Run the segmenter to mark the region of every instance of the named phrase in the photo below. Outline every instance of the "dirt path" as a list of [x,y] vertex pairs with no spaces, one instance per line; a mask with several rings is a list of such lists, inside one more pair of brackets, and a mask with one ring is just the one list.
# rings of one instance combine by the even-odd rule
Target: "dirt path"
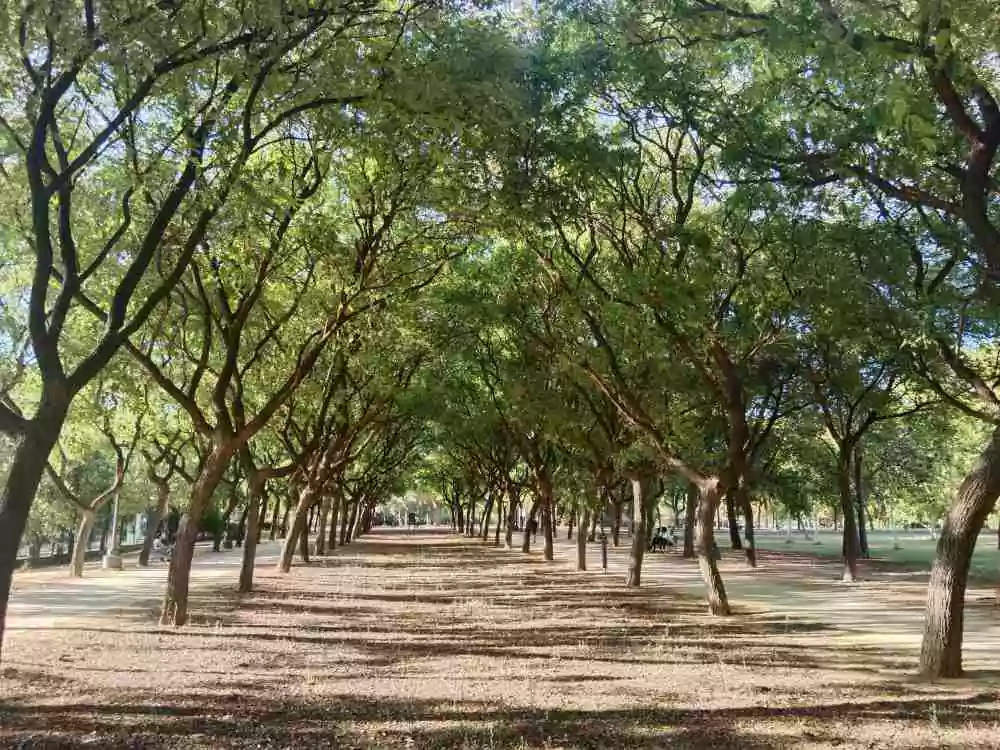
[[[84,622],[18,630],[9,639],[0,690],[0,746],[27,748],[378,748],[492,750],[596,748],[1000,748],[1000,711],[996,682],[987,675],[945,686],[920,685],[909,677],[912,666],[906,634],[880,645],[865,640],[867,631],[824,615],[826,595],[874,602],[863,589],[839,589],[826,582],[794,584],[792,563],[741,577],[732,561],[731,590],[747,600],[739,617],[714,620],[703,615],[700,598],[689,596],[689,564],[674,559],[651,562],[648,588],[626,592],[619,573],[573,573],[564,541],[555,564],[441,534],[387,531],[284,577],[262,568],[257,593],[242,600],[204,584],[192,627],[164,630],[137,611],[125,620],[95,615]],[[780,600],[796,594],[810,597],[811,605],[792,612]],[[612,568],[622,565],[621,553],[612,553]]]

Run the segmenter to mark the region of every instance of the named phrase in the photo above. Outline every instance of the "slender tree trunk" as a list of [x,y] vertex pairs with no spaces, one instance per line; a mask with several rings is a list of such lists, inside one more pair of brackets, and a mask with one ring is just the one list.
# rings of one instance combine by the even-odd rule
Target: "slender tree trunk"
[[713,479],[700,488],[697,505],[696,537],[695,542],[700,570],[706,587],[706,597],[710,613],[719,616],[729,616],[730,610],[724,585],[716,561],[717,547],[714,540],[714,523],[721,496],[718,480]]
[[535,497],[529,512],[524,524],[524,530],[521,551],[528,554],[530,551],[532,521],[534,521],[539,507],[539,499]]
[[742,543],[739,531],[739,526],[736,509],[736,501],[734,497],[734,491],[732,490],[726,494],[725,502],[731,547],[734,551],[742,549]]
[[570,511],[568,521],[567,540],[572,540],[573,536],[574,527],[576,520],[576,510],[574,509]]
[[509,507],[507,517],[505,535],[505,545],[506,549],[512,549],[513,545],[513,533],[520,501],[519,492],[512,483],[507,489]]
[[486,541],[489,534],[489,523],[492,516],[493,508],[495,503],[495,499],[492,491],[486,502],[480,525],[480,534],[482,541]]
[[695,530],[699,492],[698,486],[690,484],[687,492],[683,541],[683,557],[689,559],[696,557],[695,548]]
[[745,542],[743,548],[747,565],[752,568],[757,568],[757,560],[754,533],[754,512],[749,493],[745,485],[741,483],[730,494],[737,506],[742,509],[744,520],[744,532]]
[[543,525],[543,559],[546,561],[554,561],[554,505],[551,484],[546,480],[544,490],[544,500],[541,508],[543,516],[542,527]]
[[646,544],[646,504],[642,481],[639,477],[631,479],[633,502],[632,515],[633,521],[632,538],[626,586],[636,588],[640,587],[642,566]]
[[157,504],[147,509],[147,530],[138,559],[138,566],[143,567],[148,567],[153,542],[160,524],[167,511],[169,502],[170,488],[168,481],[157,481]]
[[303,564],[310,564],[310,548],[309,539],[311,531],[307,523],[307,525],[300,529],[297,536],[300,559],[302,560]]
[[315,545],[315,551],[317,556],[326,556],[327,528],[328,519],[330,512],[330,507],[332,499],[328,490],[324,490],[319,510],[317,534]]
[[867,534],[866,521],[865,499],[862,480],[863,479],[861,445],[855,445],[853,462],[854,480],[854,486],[856,501],[859,548],[860,556],[866,559],[870,558],[870,553]]
[[273,505],[271,520],[271,527],[269,533],[269,541],[274,542],[277,538],[279,527],[279,521],[278,521],[281,510],[282,502],[279,496],[275,495]]
[[579,572],[587,570],[586,556],[587,532],[590,522],[588,505],[582,503],[579,513],[579,521],[576,538],[577,555],[576,568]]
[[614,513],[612,531],[612,543],[615,548],[619,547],[620,541],[620,534],[622,519],[622,508],[623,502],[616,498],[613,502]]
[[[307,481],[300,491],[291,526],[285,538],[277,567],[280,573],[290,573],[297,543],[302,536],[306,539],[306,547],[308,547],[308,529],[307,525],[309,511],[315,494],[315,490]],[[304,558],[308,563],[308,550]]]
[[838,483],[841,500],[841,509],[843,517],[843,533],[842,554],[843,568],[842,581],[847,582],[857,581],[858,538],[857,529],[855,524],[856,516],[854,510],[855,506],[851,482],[851,467],[850,463],[851,447],[841,448],[838,460]]
[[352,542],[355,537],[354,531],[360,510],[361,500],[359,499],[352,504],[351,512],[344,530],[345,536],[344,543]]
[[357,501],[348,501],[345,497],[345,504],[343,510],[340,535],[340,543],[341,547],[345,546],[349,541],[349,531],[353,528],[354,518],[357,512]]
[[972,470],[965,477],[947,514],[937,546],[937,551],[929,582],[925,624],[919,666],[920,674],[930,678],[953,678],[962,676],[962,649],[965,595],[970,564],[978,537],[1000,494],[1000,427],[997,427]]
[[342,493],[338,490],[332,504],[332,508],[328,542],[328,550],[331,555],[334,552],[337,546],[339,526],[340,509],[343,502]]
[[507,516],[504,512],[504,501],[502,493],[497,502],[497,514],[495,530],[494,546],[499,548],[501,543],[500,542],[501,530],[505,522]]
[[261,504],[264,498],[265,480],[262,475],[250,477],[248,481],[247,514],[247,527],[244,543],[238,589],[239,593],[247,593],[252,592],[256,550],[258,541],[261,512]]
[[96,518],[95,509],[78,509],[78,522],[76,534],[77,540],[71,564],[70,573],[72,577],[79,578],[83,577],[86,554],[89,547],[89,541],[92,534]]
[[235,441],[230,441],[212,451],[193,487],[188,509],[181,519],[168,572],[166,589],[161,612],[161,625],[183,626],[187,622],[190,573],[199,524],[205,511],[209,507],[214,492],[223,477],[234,452],[237,448]]

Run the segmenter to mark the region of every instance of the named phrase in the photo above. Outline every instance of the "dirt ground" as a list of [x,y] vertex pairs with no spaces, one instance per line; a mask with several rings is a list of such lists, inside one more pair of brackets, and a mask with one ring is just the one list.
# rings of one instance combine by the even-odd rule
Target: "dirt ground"
[[[860,587],[840,587],[826,579],[826,571],[793,555],[764,553],[760,571],[743,572],[736,555],[723,566],[737,596],[735,617],[710,619],[694,590],[695,566],[672,553],[651,558],[641,591],[627,591],[619,574],[626,552],[613,550],[611,573],[572,571],[572,548],[562,540],[554,564],[441,533],[382,532],[285,576],[260,568],[256,594],[239,600],[230,581],[214,580],[196,590],[194,623],[177,631],[155,625],[155,597],[78,621],[54,620],[12,631],[5,646],[0,693],[0,747],[33,748],[497,748],[636,748],[1000,748],[1000,672],[991,653],[973,657],[977,669],[969,679],[934,686],[913,680],[914,634],[891,616],[911,609],[921,581],[885,577]],[[981,607],[977,615],[985,628],[997,615]],[[860,604],[847,619],[825,612],[846,612],[848,601]],[[811,606],[787,609],[796,596]]]

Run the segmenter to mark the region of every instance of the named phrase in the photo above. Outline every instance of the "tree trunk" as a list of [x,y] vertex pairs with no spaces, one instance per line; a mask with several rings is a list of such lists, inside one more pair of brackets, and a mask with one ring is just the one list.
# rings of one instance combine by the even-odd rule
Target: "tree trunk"
[[592,515],[590,522],[590,528],[587,541],[592,543],[596,541],[596,535],[598,522],[602,511],[598,510],[595,510]]
[[930,678],[952,678],[962,676],[962,648],[965,595],[970,563],[979,534],[1000,495],[1000,427],[997,427],[970,473],[966,475],[946,516],[929,582],[925,624],[919,666],[920,674]]
[[530,553],[531,529],[532,523],[535,519],[539,506],[539,501],[536,497],[533,502],[528,515],[525,520],[523,534],[522,546],[521,549],[522,553]]
[[328,543],[328,551],[331,555],[335,550],[337,546],[339,526],[340,509],[343,502],[343,498],[341,493],[338,488],[336,496],[333,501],[332,505]]
[[633,519],[632,538],[627,579],[627,586],[635,588],[640,587],[642,565],[646,546],[646,516],[645,499],[641,478],[631,478],[633,502],[632,515]]
[[170,489],[168,481],[157,481],[157,501],[156,505],[147,509],[147,530],[138,559],[138,565],[142,567],[148,567],[153,542],[160,524],[168,509]]
[[512,549],[513,545],[513,533],[520,500],[519,493],[512,483],[507,489],[509,506],[506,525],[505,536],[505,545],[506,549]]
[[318,525],[315,546],[315,554],[318,556],[326,556],[327,532],[327,528],[328,518],[330,514],[331,497],[329,491],[324,491],[318,513]]
[[298,540],[299,555],[303,564],[310,564],[310,548],[309,539],[311,530],[307,522],[307,524],[299,530],[297,538]]
[[706,587],[706,597],[710,613],[719,616],[728,616],[730,612],[726,591],[716,561],[717,548],[714,539],[714,523],[721,496],[718,480],[712,479],[699,489],[696,514],[697,518],[695,543],[700,570]]
[[695,530],[699,491],[698,487],[690,483],[687,493],[685,514],[683,550],[683,557],[688,559],[696,557],[695,548]]
[[91,509],[86,510],[78,509],[78,521],[76,534],[77,542],[75,546],[70,569],[70,576],[77,578],[83,578],[86,555],[89,548],[89,541],[92,534],[97,514]]
[[870,558],[870,553],[867,535],[865,503],[862,480],[862,474],[861,449],[860,445],[856,445],[854,451],[853,469],[854,473],[854,486],[856,501],[858,535],[860,556],[866,559]]
[[589,513],[589,509],[586,504],[582,504],[579,513],[579,522],[577,530],[576,541],[577,553],[576,568],[579,572],[587,570],[586,557],[587,532],[590,522]]
[[543,559],[546,561],[554,561],[554,510],[551,484],[546,480],[545,486],[543,490],[545,497],[542,507],[543,521],[542,520],[543,532]]
[[576,520],[576,513],[575,509],[570,511],[568,521],[567,540],[572,540],[573,536],[574,527]]
[[622,501],[615,499],[613,502],[613,507],[614,513],[612,529],[612,545],[616,548],[620,545],[620,533],[622,518]]
[[497,502],[497,516],[495,530],[494,546],[498,548],[500,547],[500,540],[501,530],[507,517],[504,511],[504,503],[503,496],[502,493]]
[[489,524],[492,514],[495,501],[492,491],[486,502],[486,503],[480,525],[480,538],[485,542],[489,535]]
[[[280,573],[290,573],[295,552],[296,545],[301,537],[306,538],[306,547],[308,547],[308,531],[307,524],[309,511],[312,505],[315,489],[307,483],[300,490],[291,526],[285,538],[277,567]],[[308,563],[308,551],[305,557]]]
[[857,581],[858,537],[855,523],[856,517],[854,510],[855,506],[851,483],[851,447],[841,447],[838,462],[838,483],[841,500],[841,509],[843,517],[843,533],[842,554],[843,568],[842,581],[847,582]]
[[277,537],[279,524],[278,522],[278,518],[281,511],[281,500],[279,496],[275,496],[273,506],[271,521],[271,527],[269,533],[269,541],[274,542]]
[[749,493],[745,485],[741,484],[729,493],[733,497],[735,505],[742,510],[744,521],[744,532],[745,542],[743,548],[747,565],[752,568],[757,568],[757,560],[754,533],[754,513]]
[[214,491],[222,480],[236,447],[235,440],[213,449],[193,487],[188,509],[182,516],[176,538],[169,568],[160,621],[162,625],[184,626],[187,616],[191,565],[200,522],[205,510],[209,507]]
[[734,497],[734,490],[730,490],[726,495],[725,502],[731,547],[734,551],[742,549],[742,543],[739,531],[739,526],[736,509],[736,501]]
[[341,540],[342,546],[354,540],[354,530],[359,510],[360,498],[351,504],[351,511],[349,515],[345,514]]
[[248,483],[247,512],[247,527],[244,543],[238,589],[239,593],[247,593],[252,592],[256,550],[258,541],[261,512],[261,504],[264,497],[265,481],[261,475],[256,477],[250,477]]

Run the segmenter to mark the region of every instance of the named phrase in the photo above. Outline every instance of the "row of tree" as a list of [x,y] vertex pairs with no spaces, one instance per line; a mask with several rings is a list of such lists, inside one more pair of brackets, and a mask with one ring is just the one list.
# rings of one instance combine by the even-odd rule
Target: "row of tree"
[[[884,6],[864,0],[822,0],[817,3],[575,0],[512,10],[506,3],[293,0],[279,4],[51,0],[3,6],[2,221],[0,428],[11,441],[0,505],[0,625],[22,537],[40,497],[55,490],[76,508],[83,539],[98,509],[144,466],[161,515],[173,481],[187,488],[164,602],[163,622],[184,623],[193,544],[213,506],[246,519],[242,589],[248,589],[268,485],[280,487],[289,515],[283,569],[314,518],[321,553],[339,528],[363,528],[374,506],[414,470],[470,517],[511,518],[526,485],[551,558],[556,508],[570,502],[583,529],[600,508],[631,500],[637,531],[630,582],[638,586],[651,499],[665,491],[686,509],[711,612],[729,612],[714,554],[713,523],[720,505],[743,517],[750,564],[755,501],[767,496],[796,513],[833,495],[844,525],[844,578],[854,578],[870,512],[934,519],[948,503],[930,585],[921,671],[932,676],[960,675],[963,606],[971,552],[1000,492],[1000,364],[996,352],[1000,239],[996,153],[1000,145],[999,73],[990,34],[999,12],[974,0]],[[113,469],[97,492],[71,476],[88,443],[105,439]],[[942,495],[958,474],[966,474],[950,504]]]

